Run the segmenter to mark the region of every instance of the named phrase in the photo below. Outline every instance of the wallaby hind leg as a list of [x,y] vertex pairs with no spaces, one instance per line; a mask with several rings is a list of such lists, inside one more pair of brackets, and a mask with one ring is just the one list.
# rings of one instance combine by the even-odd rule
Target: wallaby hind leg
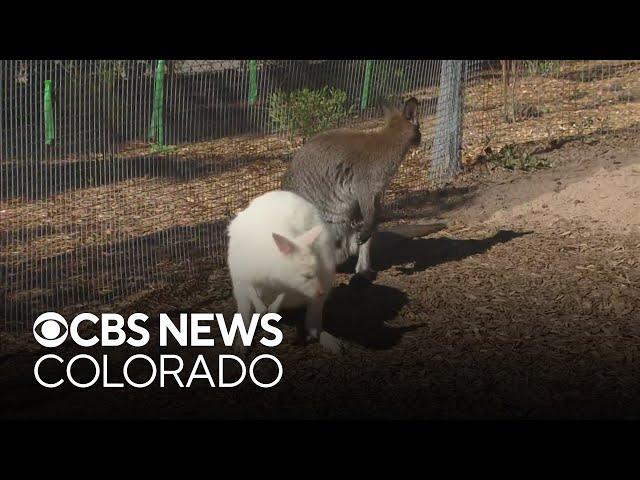
[[278,313],[279,310],[285,295],[284,292],[278,295],[274,301],[268,306],[266,306],[258,294],[256,290],[253,286],[250,286],[248,290],[248,294],[251,301],[254,307],[256,313],[258,313],[261,315],[265,313]]
[[349,254],[350,256],[354,256],[359,255],[360,250],[361,246],[357,241],[358,237],[358,231],[355,231],[351,233],[351,236],[347,239]]
[[363,244],[359,245],[358,254],[358,260],[356,266],[356,273],[367,280],[371,281],[375,279],[376,273],[373,269],[370,256],[371,245],[376,232],[376,228],[381,212],[382,194],[379,194],[374,197],[372,206],[365,207],[365,218],[370,219],[365,222],[372,226],[369,238]]
[[375,232],[364,244],[360,245],[358,252],[358,260],[356,266],[356,274],[360,275],[368,280],[373,280],[375,277],[375,272],[372,267],[370,255],[371,245]]
[[[240,313],[247,329],[249,329],[252,317],[254,311],[251,299],[247,290],[243,288],[236,289],[234,285],[234,294],[237,304],[237,312]],[[251,347],[244,345],[240,335],[237,335],[234,341],[234,353],[241,358],[247,358]]]
[[309,340],[317,340],[323,347],[336,354],[340,353],[344,350],[344,346],[342,342],[334,336],[328,332],[323,330],[322,326],[323,308],[325,299],[321,299],[308,305],[305,317],[305,326]]
[[[261,315],[268,313],[278,313],[285,296],[284,292],[279,294],[273,302],[268,306],[264,304],[264,303],[253,286],[248,287],[248,295],[255,309],[255,312]],[[302,337],[304,340],[304,328],[302,325],[302,334],[300,331],[300,327],[301,326],[297,325],[298,329],[298,337]]]

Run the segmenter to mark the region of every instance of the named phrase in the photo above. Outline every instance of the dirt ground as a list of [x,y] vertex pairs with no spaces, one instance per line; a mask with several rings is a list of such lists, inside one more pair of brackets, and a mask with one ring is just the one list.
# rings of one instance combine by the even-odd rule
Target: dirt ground
[[[340,273],[325,312],[326,328],[349,343],[342,356],[327,354],[319,345],[293,346],[294,329],[286,315],[285,340],[274,352],[284,366],[283,380],[267,391],[246,382],[236,389],[210,388],[206,381],[196,381],[190,389],[149,387],[144,389],[63,388],[47,390],[34,383],[32,369],[39,352],[36,348],[16,349],[10,346],[19,339],[4,337],[0,366],[0,416],[4,418],[332,418],[639,418],[640,406],[640,138],[635,130],[568,143],[553,151],[538,154],[551,162],[552,168],[532,172],[506,171],[487,165],[475,167],[450,188],[413,212],[406,221],[444,221],[449,227],[426,238],[405,240],[381,233],[372,257],[379,273],[373,285],[351,284],[352,274]],[[143,311],[151,317],[158,312],[234,312],[227,270],[220,269],[187,278],[175,288],[143,293],[112,309],[124,313]],[[201,350],[167,347],[162,353],[179,353],[187,364],[198,352],[214,358],[224,347]],[[142,351],[119,349],[112,362]],[[157,355],[156,347],[148,347],[147,354]],[[262,346],[255,353],[267,353]]]

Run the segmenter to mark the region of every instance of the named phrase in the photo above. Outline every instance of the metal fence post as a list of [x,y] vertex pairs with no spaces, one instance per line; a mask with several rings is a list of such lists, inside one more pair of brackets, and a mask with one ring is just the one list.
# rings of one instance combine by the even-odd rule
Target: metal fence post
[[367,60],[365,68],[365,74],[362,93],[361,104],[361,110],[367,109],[370,92],[371,81],[373,66],[373,60]]
[[463,85],[465,60],[444,60],[441,67],[440,84],[440,90],[437,103],[436,114],[437,125],[432,148],[432,160],[428,178],[437,185],[451,179],[461,168],[461,152],[463,109]]
[[50,145],[55,138],[55,124],[53,115],[52,94],[52,84],[51,80],[45,80],[44,101],[44,110],[45,132],[45,141],[46,145]]
[[158,60],[155,74],[154,97],[153,109],[149,135],[149,139],[155,142],[157,146],[162,147],[164,144],[164,88],[165,66],[165,60]]
[[249,60],[249,95],[248,100],[250,105],[254,105],[256,101],[258,96],[257,75],[257,60]]

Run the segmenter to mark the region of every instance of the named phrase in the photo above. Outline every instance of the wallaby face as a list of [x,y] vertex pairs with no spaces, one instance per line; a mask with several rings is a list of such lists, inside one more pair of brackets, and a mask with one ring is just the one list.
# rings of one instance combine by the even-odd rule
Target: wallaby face
[[316,226],[304,234],[293,240],[277,233],[272,234],[274,242],[286,266],[286,274],[282,276],[282,279],[290,289],[296,291],[310,300],[322,297],[326,293],[321,281],[320,276],[319,266],[312,248],[313,244],[322,230],[322,226]]

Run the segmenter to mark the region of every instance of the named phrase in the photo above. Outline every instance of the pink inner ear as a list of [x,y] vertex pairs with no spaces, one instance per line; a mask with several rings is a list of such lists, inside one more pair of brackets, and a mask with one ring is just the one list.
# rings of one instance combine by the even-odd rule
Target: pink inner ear
[[273,238],[280,252],[285,255],[289,255],[293,253],[296,249],[295,244],[285,237],[276,233],[272,233]]
[[311,229],[300,236],[299,236],[297,240],[302,243],[306,245],[311,246],[317,238],[322,231],[323,227],[322,225],[317,225]]

